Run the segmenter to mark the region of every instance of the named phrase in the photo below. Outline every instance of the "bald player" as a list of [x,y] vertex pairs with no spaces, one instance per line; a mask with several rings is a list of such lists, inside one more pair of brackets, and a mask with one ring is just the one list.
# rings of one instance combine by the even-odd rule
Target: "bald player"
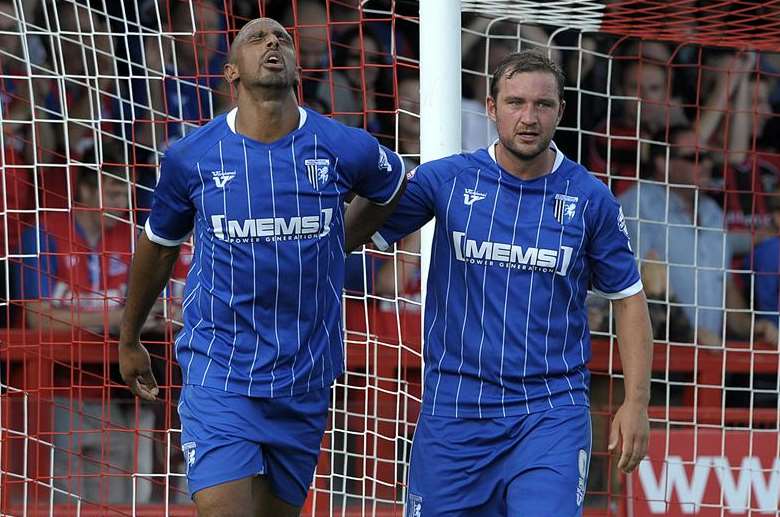
[[[140,329],[169,276],[181,244],[192,233],[196,247],[183,298],[183,328],[174,341],[183,376],[179,410],[189,490],[201,516],[298,516],[313,476],[326,423],[331,383],[342,373],[344,362],[341,322],[341,294],[344,274],[345,228],[358,240],[366,238],[385,220],[405,187],[403,161],[363,130],[348,127],[299,106],[294,93],[299,80],[293,39],[277,21],[262,17],[246,24],[234,41],[223,75],[237,90],[237,107],[213,120],[170,147],[163,158],[151,212],[134,256],[119,345],[121,373],[131,390],[142,399],[153,400],[159,395],[147,352],[139,340]],[[350,191],[357,195],[345,213],[343,205]]]

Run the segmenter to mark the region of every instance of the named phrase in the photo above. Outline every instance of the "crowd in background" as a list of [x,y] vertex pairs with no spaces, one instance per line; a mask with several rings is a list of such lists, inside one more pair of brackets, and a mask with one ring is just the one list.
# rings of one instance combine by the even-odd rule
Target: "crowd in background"
[[[151,199],[159,157],[168,145],[231,106],[231,90],[221,77],[229,41],[244,21],[264,13],[294,28],[301,70],[300,101],[305,106],[367,130],[403,155],[409,169],[419,164],[419,75],[415,63],[420,42],[417,23],[360,12],[357,1],[289,0],[214,2],[207,0],[180,1],[94,2],[24,2],[24,20],[53,33],[21,36],[17,2],[0,0],[0,98],[2,113],[2,155],[5,179],[0,204],[8,224],[1,237],[7,271],[0,275],[0,297],[11,294],[1,317],[7,325],[34,328],[75,325],[111,333],[117,329],[136,224],[143,224]],[[728,340],[760,342],[777,348],[780,289],[780,123],[780,54],[649,41],[573,31],[553,32],[547,27],[465,16],[463,43],[462,149],[467,152],[490,145],[497,135],[483,108],[491,69],[505,55],[520,48],[536,48],[558,60],[566,74],[566,110],[555,140],[560,149],[608,182],[623,208],[649,300],[656,339],[718,347]],[[398,258],[371,252],[349,258],[346,292],[360,296],[366,293],[387,304],[397,298],[420,299],[419,235],[400,242]],[[606,302],[594,298],[588,307],[593,331],[609,331],[611,316]],[[399,2],[398,14],[415,17],[414,4]],[[152,318],[148,331],[162,333],[162,318]],[[185,252],[178,277],[186,275],[187,256]],[[765,392],[776,390],[776,379],[768,379]],[[158,37],[161,29],[176,36]]]

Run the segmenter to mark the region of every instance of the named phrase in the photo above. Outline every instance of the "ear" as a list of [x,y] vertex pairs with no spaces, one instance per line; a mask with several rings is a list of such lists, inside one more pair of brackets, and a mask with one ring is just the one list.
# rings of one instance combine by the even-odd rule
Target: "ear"
[[230,62],[226,62],[223,68],[223,74],[226,81],[230,85],[239,79],[239,75],[238,68],[236,64]]
[[491,96],[486,96],[486,110],[489,117],[491,121],[496,122],[496,103],[495,99]]
[[559,111],[557,119],[556,126],[561,122],[564,112],[566,105],[566,104],[565,100],[561,99],[560,102]]

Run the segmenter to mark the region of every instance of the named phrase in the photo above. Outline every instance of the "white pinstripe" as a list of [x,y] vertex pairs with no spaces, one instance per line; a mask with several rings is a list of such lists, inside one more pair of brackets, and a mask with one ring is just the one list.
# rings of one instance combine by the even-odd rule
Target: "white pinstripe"
[[[481,369],[482,349],[483,347],[485,334],[484,325],[481,325],[481,335],[478,354],[478,377],[480,380],[480,387],[477,401],[479,417],[482,418],[481,403],[481,398],[483,389],[484,381],[482,378]],[[490,241],[492,237],[492,231],[495,218],[495,212],[501,188],[501,184],[500,173],[499,175],[498,185],[495,194],[493,208],[492,210],[487,240]],[[480,321],[484,321],[485,305],[485,292],[486,274],[489,266],[486,263],[483,267],[482,294],[482,310],[480,318]]]
[[[216,325],[214,325],[214,301],[215,279],[215,260],[215,243],[213,238],[212,240],[211,261],[211,269],[212,275],[211,288],[209,292],[210,300],[210,311],[212,326],[212,337],[207,350],[206,354],[209,360],[203,374],[201,382],[201,386],[205,386],[205,380],[212,361],[210,352],[216,337]],[[196,164],[203,188],[201,192],[201,200],[203,212],[205,215],[205,185],[200,167],[200,161]]]
[[[469,294],[467,278],[468,272],[468,267],[464,262],[464,288],[465,292],[464,315],[461,333],[461,347],[460,351],[461,359],[458,368],[458,386],[456,391],[455,404],[455,417],[458,418],[459,406],[459,396],[462,383],[462,367],[464,363],[465,330],[468,313],[468,304]],[[468,230],[471,219],[472,212],[474,204],[470,204],[469,208],[464,234],[468,234]],[[477,175],[475,184],[474,187],[475,192],[478,188],[481,169],[477,169]],[[449,238],[449,234],[447,234],[447,238]]]
[[[549,374],[549,363],[547,358],[549,347],[549,340],[550,322],[554,298],[555,286],[557,280],[555,271],[551,277],[550,298],[548,312],[546,333],[545,334],[545,352],[544,356],[545,362],[545,373],[544,380],[546,388],[548,392],[548,403],[551,409],[554,407],[551,399],[552,396],[547,377]],[[561,250],[564,229],[565,225],[561,222],[560,227],[558,250]],[[568,195],[570,180],[567,179],[564,195]],[[568,320],[568,313],[567,315],[567,322]]]
[[[566,344],[568,339],[569,323],[569,309],[573,296],[575,287],[579,289],[579,281],[583,268],[578,272],[577,279],[574,287],[572,286],[571,279],[571,275],[567,275],[567,279],[569,286],[569,299],[566,308],[566,327],[561,356],[567,372],[569,369],[568,363],[565,358]],[[581,239],[576,254],[574,254],[574,260],[575,262],[581,251],[584,240],[585,232],[585,221],[584,216],[588,206],[588,200],[586,200],[583,210],[582,217],[582,230]],[[572,392],[573,388],[568,376],[566,376],[567,383],[569,384],[570,391],[569,393],[572,403],[575,404]],[[572,266],[576,263],[572,262]]]
[[[252,308],[252,320],[253,328],[256,338],[255,348],[251,367],[249,373],[249,380],[247,392],[247,396],[251,396],[251,389],[253,381],[253,374],[259,349],[259,344],[260,336],[257,328],[256,317],[256,305],[255,307],[257,282],[256,279],[256,268],[255,245],[254,239],[250,242],[252,257],[252,273],[253,285]],[[251,192],[249,178],[249,174],[248,155],[246,147],[246,141],[242,137],[242,147],[244,156],[245,168],[245,180],[247,192],[248,216],[252,218],[252,211]]]
[[[525,349],[524,354],[524,361],[522,382],[523,390],[525,394],[526,409],[529,414],[530,412],[530,408],[528,402],[528,393],[525,385],[525,381],[527,369],[528,347],[528,335],[533,287],[534,271],[532,268],[531,272],[527,310],[527,315],[524,344]],[[539,244],[539,239],[541,227],[545,206],[546,194],[548,178],[545,176],[544,183],[544,188],[540,210],[539,223],[538,223],[535,247],[538,248]]]
[[[276,278],[274,310],[274,330],[277,347],[276,356],[272,365],[271,376],[270,396],[273,398],[274,394],[275,369],[279,359],[281,350],[278,331],[278,314],[279,280],[279,264],[278,241],[274,240],[275,255],[276,263]],[[274,218],[276,218],[275,199],[274,182],[273,167],[271,150],[269,148],[268,154],[271,190],[272,212]]]
[[[233,342],[228,364],[228,371],[225,379],[224,390],[227,391],[227,388],[230,374],[232,370],[232,359],[236,350],[237,332],[237,312],[233,309],[234,291],[234,278],[233,255],[233,246],[228,244],[229,248],[230,260],[231,294],[228,306],[233,314]],[[226,205],[227,189],[228,189],[227,184],[222,188],[223,196],[223,207],[225,216],[227,219],[227,209]],[[224,170],[224,165],[222,145],[222,141],[220,139],[219,144],[220,167],[223,172]]]
[[[505,293],[505,300],[503,309],[502,326],[501,362],[500,367],[499,380],[502,390],[502,413],[505,418],[506,416],[505,405],[505,386],[503,380],[503,372],[505,349],[506,325],[506,315],[508,300],[509,287],[512,268],[507,268],[507,275]],[[523,194],[523,185],[520,185],[520,190],[514,222],[511,245],[515,245],[515,240],[520,208]],[[500,169],[498,174],[501,174]]]
[[[438,376],[433,398],[432,409],[432,415],[435,415],[436,404],[439,386],[442,375],[441,372],[441,366],[446,354],[446,338],[448,322],[448,317],[449,311],[447,310],[448,306],[452,265],[453,253],[450,251],[448,265],[447,288],[445,296],[444,325],[442,337],[442,355],[438,362],[437,369]],[[445,213],[445,238],[449,239],[449,230],[450,208],[453,194],[457,183],[457,178],[453,182]],[[431,327],[429,335],[433,328]]]

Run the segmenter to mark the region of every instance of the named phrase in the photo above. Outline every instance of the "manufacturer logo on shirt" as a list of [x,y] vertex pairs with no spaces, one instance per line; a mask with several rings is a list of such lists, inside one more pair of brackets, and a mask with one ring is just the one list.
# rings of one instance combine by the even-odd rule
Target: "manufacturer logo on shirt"
[[236,175],[236,171],[213,170],[211,171],[212,177],[215,183],[218,188],[224,188],[229,181],[233,179]]
[[304,163],[307,170],[307,178],[313,188],[318,188],[322,185],[326,184],[329,178],[329,166],[330,164],[329,159],[306,159]]
[[575,197],[562,194],[555,194],[554,211],[554,217],[561,225],[572,221],[576,213],[578,197]]
[[392,166],[390,163],[386,153],[384,149],[380,145],[378,148],[379,152],[378,169],[388,173],[392,172]]
[[405,517],[422,517],[422,497],[415,494],[409,493],[407,500],[406,508]]
[[486,193],[478,192],[477,190],[473,189],[466,188],[464,191],[464,205],[469,206],[473,205],[473,204],[486,198]]
[[182,444],[182,450],[185,462],[186,474],[189,474],[190,467],[194,465],[196,458],[196,442],[187,442]]

